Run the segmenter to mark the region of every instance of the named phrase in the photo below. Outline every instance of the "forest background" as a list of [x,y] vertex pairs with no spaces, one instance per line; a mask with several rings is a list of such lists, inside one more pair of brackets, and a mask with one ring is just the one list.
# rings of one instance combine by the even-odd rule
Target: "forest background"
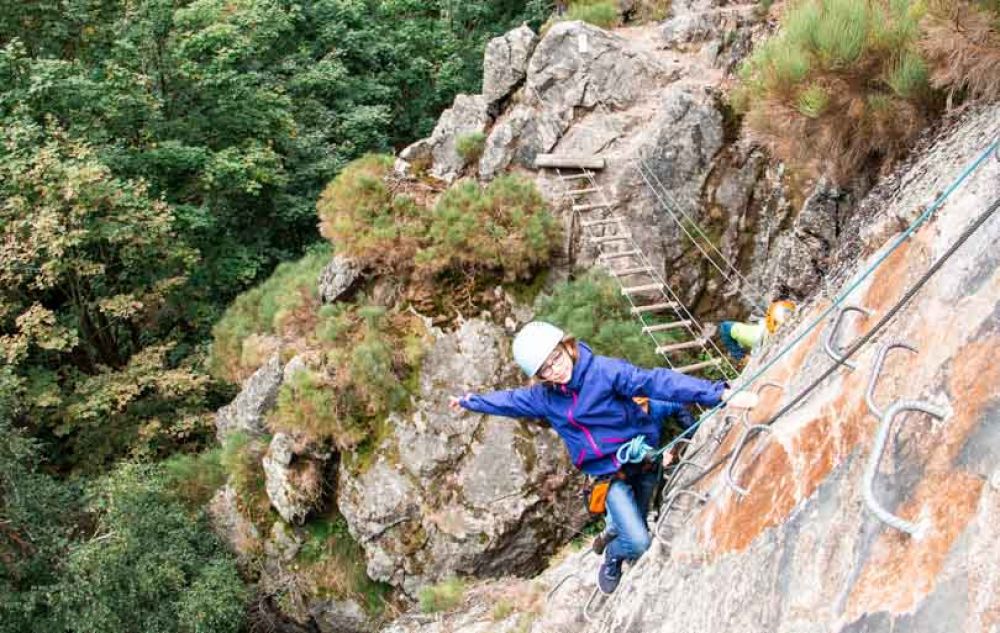
[[234,396],[234,386],[213,379],[206,367],[212,328],[235,296],[267,277],[278,263],[298,258],[320,243],[316,211],[318,194],[349,162],[370,151],[390,152],[430,133],[437,116],[459,92],[478,93],[484,48],[488,39],[524,22],[536,28],[551,11],[550,2],[502,0],[2,0],[0,9],[0,460],[0,631],[227,631],[241,628],[247,593],[231,556],[209,531],[201,509],[213,476],[210,460],[193,461],[215,439],[211,413]]

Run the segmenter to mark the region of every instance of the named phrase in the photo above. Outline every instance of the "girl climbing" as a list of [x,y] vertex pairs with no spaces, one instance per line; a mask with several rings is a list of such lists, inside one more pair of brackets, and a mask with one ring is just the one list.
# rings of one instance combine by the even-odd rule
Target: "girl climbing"
[[[576,467],[600,481],[610,482],[605,499],[607,515],[616,535],[604,550],[605,560],[598,572],[598,585],[604,593],[612,593],[619,583],[623,561],[638,559],[652,543],[645,517],[657,483],[657,467],[651,462],[621,464],[616,454],[620,447],[641,435],[650,446],[659,445],[661,420],[656,415],[674,411],[676,406],[663,406],[658,400],[682,404],[695,403],[709,407],[725,402],[738,407],[753,406],[754,395],[743,391],[731,396],[727,383],[702,380],[662,368],[641,369],[623,360],[595,355],[590,348],[549,323],[532,321],[523,327],[513,340],[513,354],[516,362],[534,384],[524,388],[450,398],[449,405],[456,412],[462,409],[493,415],[547,419],[563,440]],[[634,401],[634,397],[649,398],[651,415]]]

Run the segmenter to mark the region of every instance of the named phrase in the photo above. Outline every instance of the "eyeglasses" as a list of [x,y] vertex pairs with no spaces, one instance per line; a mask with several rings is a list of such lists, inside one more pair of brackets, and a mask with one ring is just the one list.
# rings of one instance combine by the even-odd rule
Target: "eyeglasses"
[[562,345],[558,345],[547,358],[536,373],[540,377],[544,378],[549,375],[551,375],[554,365],[561,359],[563,351]]

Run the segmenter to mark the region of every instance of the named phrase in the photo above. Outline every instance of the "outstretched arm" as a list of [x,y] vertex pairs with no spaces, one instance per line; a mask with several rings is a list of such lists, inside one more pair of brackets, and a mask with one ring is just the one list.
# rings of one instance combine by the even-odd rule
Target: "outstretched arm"
[[715,406],[722,401],[723,393],[727,386],[724,381],[710,381],[692,377],[665,368],[645,369],[639,368],[621,359],[606,359],[613,376],[613,388],[615,392],[628,397],[643,396],[659,400],[666,400],[682,403],[695,403],[707,406]]
[[454,404],[471,411],[493,415],[528,418],[535,417],[544,417],[544,409],[542,402],[541,385],[533,387],[493,392],[482,394],[467,394],[460,398],[452,399]]

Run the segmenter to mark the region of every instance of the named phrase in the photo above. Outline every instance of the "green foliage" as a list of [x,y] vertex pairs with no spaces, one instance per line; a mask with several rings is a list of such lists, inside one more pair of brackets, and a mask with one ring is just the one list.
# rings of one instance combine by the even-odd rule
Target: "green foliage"
[[423,326],[416,317],[396,314],[386,315],[381,308],[351,306],[326,316],[337,323],[332,327],[319,324],[319,328],[327,332],[335,330],[337,334],[317,343],[324,353],[313,367],[296,372],[280,389],[276,406],[267,422],[273,430],[303,433],[312,438],[331,440],[341,451],[350,452],[364,442],[377,442],[381,437],[386,416],[391,412],[405,409],[415,387],[415,379],[423,352]]
[[79,491],[75,485],[62,483],[39,471],[40,446],[10,425],[9,416],[12,412],[3,402],[4,388],[0,381],[0,633],[13,633],[32,630],[52,630],[54,617],[50,609],[51,590],[59,581],[61,562],[72,541],[79,512]]
[[548,260],[559,244],[559,227],[540,194],[531,182],[514,175],[500,176],[484,188],[471,181],[462,181],[444,192],[433,207],[419,204],[404,193],[392,191],[387,180],[391,162],[390,157],[368,156],[349,166],[325,191],[319,205],[323,234],[334,243],[339,251],[364,264],[402,275],[412,272],[425,278],[455,272],[467,274],[491,273],[509,281],[526,277]]
[[401,0],[208,0],[113,2],[106,0],[11,2],[0,14],[0,223],[5,245],[0,256],[0,334],[5,361],[14,364],[25,425],[59,452],[59,467],[99,469],[124,456],[155,458],[178,448],[192,452],[211,435],[206,414],[231,395],[204,375],[205,344],[213,323],[230,300],[317,240],[314,203],[322,187],[350,161],[369,151],[398,147],[430,132],[437,115],[458,92],[477,93],[486,40],[525,20],[538,25],[545,6],[540,0],[452,2]]
[[662,358],[656,355],[648,337],[642,333],[641,327],[629,311],[629,305],[622,297],[617,285],[609,276],[602,272],[592,271],[556,287],[551,295],[543,295],[536,303],[537,318],[554,324],[588,343],[596,353],[603,355],[624,358],[637,365],[649,367],[662,365]]
[[460,578],[451,577],[436,585],[423,587],[419,592],[419,600],[421,611],[425,613],[432,613],[451,610],[456,608],[462,604],[466,588],[464,583]]
[[546,262],[559,246],[560,228],[533,183],[516,175],[504,175],[495,179],[484,189],[474,182],[464,181],[446,190],[433,209],[427,231],[429,240],[416,255],[418,270],[436,273],[449,269],[468,271],[499,270],[507,282],[526,277]]
[[204,517],[191,517],[183,506],[173,499],[160,469],[125,464],[91,491],[89,506],[97,521],[94,536],[73,546],[66,561],[65,573],[55,600],[56,611],[63,615],[64,630],[93,633],[126,631],[179,632],[209,631],[220,632],[240,630],[248,594],[239,577],[234,560],[211,531]]
[[68,464],[97,468],[122,455],[155,456],[204,438],[210,425],[204,410],[216,388],[198,367],[198,354],[185,350],[183,304],[187,279],[197,260],[196,253],[176,236],[177,221],[170,206],[151,196],[144,181],[117,179],[89,145],[69,139],[63,130],[16,122],[3,128],[0,156],[0,230],[0,350],[19,378],[19,394],[34,432],[45,438],[59,438],[67,450],[62,457]]
[[[741,85],[734,96],[734,106],[747,114],[747,122],[780,158],[817,172],[821,165],[835,177],[844,178],[871,157],[898,157],[937,106],[937,98],[929,87],[929,72],[919,50],[920,24],[925,5],[897,0],[799,0],[785,12],[780,32],[758,47],[740,69]],[[871,108],[870,103],[888,103],[893,107],[890,115]]]
[[485,148],[486,136],[483,132],[474,132],[458,136],[456,140],[456,151],[466,164],[473,164],[478,162]]
[[177,453],[161,463],[165,473],[170,482],[170,487],[179,499],[192,508],[200,508],[208,502],[217,489],[225,483],[227,473],[221,462],[222,448],[214,448],[197,454]]
[[280,264],[266,281],[236,298],[213,329],[214,340],[212,346],[210,365],[213,375],[236,382],[246,378],[266,359],[267,348],[262,349],[262,338],[272,334],[281,337],[305,336],[314,325],[314,316],[319,307],[317,280],[322,269],[330,262],[332,250],[326,245],[317,245],[298,261]]
[[617,2],[610,0],[572,0],[564,16],[564,20],[580,20],[602,28],[611,28],[618,25],[620,18]]
[[352,598],[359,601],[370,615],[378,617],[383,611],[386,598],[392,590],[388,585],[371,580],[368,576],[363,548],[351,537],[346,521],[342,515],[335,513],[312,520],[305,526],[308,531],[308,536],[295,559],[299,567],[300,576],[304,578],[312,590],[321,595],[339,599]]
[[236,492],[239,508],[251,521],[260,524],[271,515],[270,502],[266,493],[266,480],[261,460],[267,449],[269,438],[252,436],[244,432],[232,432],[224,439],[218,459],[222,470],[227,474],[232,485]]
[[825,89],[821,86],[813,84],[807,87],[799,94],[798,101],[798,110],[804,115],[811,118],[817,118],[822,115],[829,103],[830,99]]

